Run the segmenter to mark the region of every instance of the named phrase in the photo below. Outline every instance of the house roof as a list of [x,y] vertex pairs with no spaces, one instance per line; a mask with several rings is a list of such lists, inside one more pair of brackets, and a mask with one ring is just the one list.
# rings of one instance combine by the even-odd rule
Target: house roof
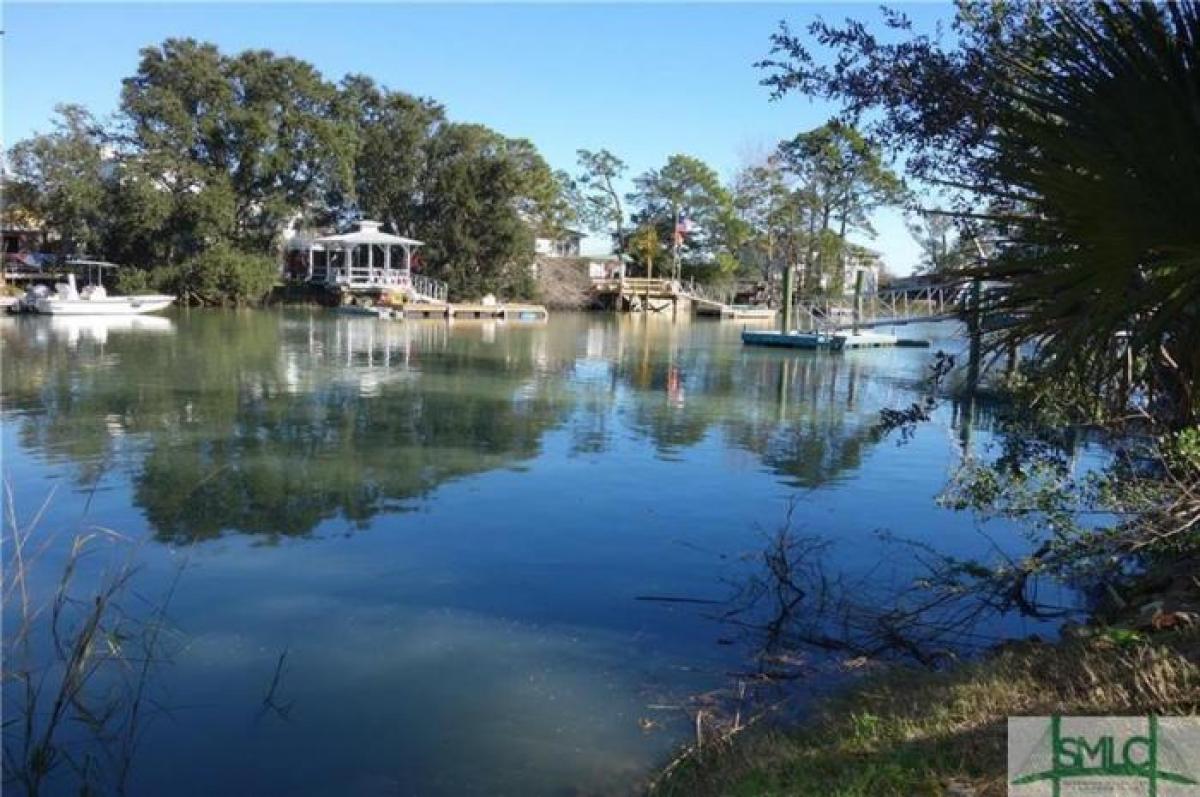
[[342,248],[370,244],[386,245],[419,246],[424,244],[420,241],[391,234],[380,232],[381,222],[363,220],[357,223],[358,229],[347,233],[318,237],[312,243],[322,247],[329,247]]

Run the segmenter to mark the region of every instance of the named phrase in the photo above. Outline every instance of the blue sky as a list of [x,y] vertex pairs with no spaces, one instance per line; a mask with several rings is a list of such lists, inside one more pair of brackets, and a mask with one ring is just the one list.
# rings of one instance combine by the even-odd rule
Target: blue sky
[[[135,72],[140,48],[177,35],[211,41],[228,51],[263,47],[310,61],[330,80],[354,71],[367,74],[388,87],[438,99],[454,120],[484,123],[510,136],[530,137],[553,167],[575,171],[576,149],[606,147],[627,161],[633,174],[662,164],[671,153],[699,156],[728,178],[739,166],[784,138],[824,122],[831,108],[796,97],[771,103],[752,63],[768,54],[768,37],[783,17],[798,27],[814,17],[878,19],[874,4],[520,4],[183,4],[37,4],[5,2],[4,6],[3,133],[5,145],[48,127],[54,104],[77,101],[102,116],[116,110],[122,78]],[[898,213],[879,214],[879,238],[868,244],[883,252],[892,270],[907,273],[919,254]],[[904,7],[919,24],[929,24],[950,12],[945,5],[922,4]]]

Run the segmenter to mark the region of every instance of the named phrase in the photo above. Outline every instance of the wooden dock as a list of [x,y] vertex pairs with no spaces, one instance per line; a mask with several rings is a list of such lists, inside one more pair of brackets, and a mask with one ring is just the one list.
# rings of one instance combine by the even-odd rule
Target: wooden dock
[[448,320],[546,321],[549,315],[547,309],[541,305],[522,303],[485,304],[481,303],[414,303],[402,305],[344,305],[334,309],[341,314],[368,316],[392,320]]
[[777,311],[764,305],[732,304],[717,298],[705,295],[696,287],[687,287],[676,280],[626,277],[622,279],[594,279],[592,286],[593,295],[598,304],[618,312],[641,312],[656,313],[669,312],[675,317],[681,308],[698,316],[707,316],[730,320],[757,321],[769,321],[775,318]]
[[718,317],[725,320],[758,321],[774,321],[777,315],[777,310],[769,307],[756,305],[729,305],[707,300],[700,300],[693,298],[694,313],[698,316],[705,316]]

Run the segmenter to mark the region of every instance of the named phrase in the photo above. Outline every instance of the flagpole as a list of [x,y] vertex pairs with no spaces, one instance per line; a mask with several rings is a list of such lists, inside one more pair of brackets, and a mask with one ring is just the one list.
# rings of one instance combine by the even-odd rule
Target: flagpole
[[676,205],[674,208],[673,250],[673,273],[676,280],[680,280],[680,268],[679,247],[681,239],[679,207]]

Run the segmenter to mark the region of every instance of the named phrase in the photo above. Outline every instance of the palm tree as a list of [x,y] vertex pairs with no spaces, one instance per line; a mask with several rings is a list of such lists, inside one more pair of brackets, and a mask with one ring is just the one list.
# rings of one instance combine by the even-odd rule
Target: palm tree
[[1200,3],[1190,0],[1178,3],[1132,3],[1063,4],[1055,9],[1036,57],[997,64],[1004,110],[994,128],[992,144],[993,172],[1004,189],[989,189],[990,213],[1002,243],[999,255],[975,273],[1004,284],[987,309],[1008,315],[1014,322],[996,336],[999,346],[1036,343],[1048,368],[1073,375],[1107,396],[1127,402],[1132,385],[1160,418],[1176,426],[1195,422],[1200,373]]

